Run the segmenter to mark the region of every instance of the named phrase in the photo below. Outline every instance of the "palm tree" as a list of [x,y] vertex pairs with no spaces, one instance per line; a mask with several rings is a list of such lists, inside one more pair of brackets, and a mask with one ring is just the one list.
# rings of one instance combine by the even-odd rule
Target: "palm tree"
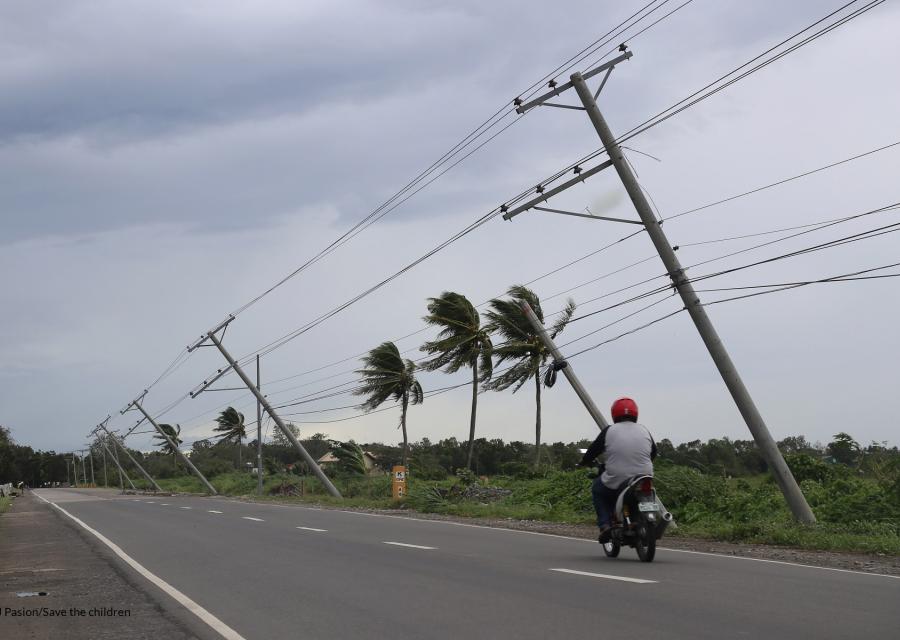
[[[535,467],[539,466],[541,438],[541,388],[540,371],[550,354],[537,335],[521,308],[522,301],[528,303],[542,324],[544,317],[538,296],[534,292],[522,285],[515,285],[508,290],[509,300],[494,299],[489,302],[490,310],[486,312],[488,320],[487,330],[503,338],[503,343],[492,350],[497,357],[497,366],[509,360],[513,363],[505,372],[485,384],[486,389],[501,391],[513,387],[514,393],[533,377],[535,384],[536,419],[535,426]],[[549,329],[550,336],[555,338],[567,325],[575,311],[575,303],[570,298],[557,319]]]
[[361,447],[351,439],[349,442],[332,441],[332,446],[331,453],[337,460],[337,467],[342,470],[354,475],[368,475],[368,469],[365,458],[365,454]]
[[242,444],[242,440],[247,437],[244,421],[244,414],[230,406],[223,410],[216,419],[218,426],[213,430],[222,434],[219,437],[219,442],[235,442],[238,447],[238,469],[241,470],[242,460],[241,450]]
[[468,445],[467,468],[472,469],[475,433],[478,387],[490,379],[493,371],[492,360],[492,343],[489,331],[481,325],[479,313],[464,295],[454,292],[445,292],[438,298],[428,298],[428,308],[429,314],[423,318],[427,324],[442,327],[436,339],[425,343],[420,350],[435,357],[421,364],[423,369],[431,371],[441,369],[448,373],[454,373],[465,367],[472,368],[472,398]]
[[168,441],[163,435],[159,434],[154,435],[153,438],[160,441],[158,445],[163,453],[167,455],[172,454],[175,468],[177,469],[177,448],[183,441],[179,438],[180,430],[180,425],[175,425],[174,427],[170,424],[160,424],[159,428],[169,436],[175,446],[170,445]]
[[403,442],[402,465],[406,467],[408,456],[408,441],[406,421],[407,410],[410,403],[414,405],[422,403],[424,398],[422,387],[415,377],[416,364],[410,360],[402,358],[396,345],[388,340],[372,350],[362,359],[365,368],[356,371],[363,379],[360,386],[354,391],[355,395],[369,396],[360,408],[367,412],[374,410],[389,398],[401,402],[401,414],[400,427],[402,428]]

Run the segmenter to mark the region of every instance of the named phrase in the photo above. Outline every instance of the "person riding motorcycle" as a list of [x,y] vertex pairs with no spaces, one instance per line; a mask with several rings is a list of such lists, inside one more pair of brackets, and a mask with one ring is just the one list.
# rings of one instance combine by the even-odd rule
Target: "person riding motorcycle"
[[624,397],[615,400],[611,408],[613,424],[605,427],[587,450],[578,466],[590,466],[601,453],[606,453],[605,469],[602,474],[595,479],[592,486],[592,497],[599,529],[599,542],[608,542],[612,523],[611,518],[619,492],[625,483],[631,478],[638,475],[653,475],[653,461],[657,454],[657,446],[647,427],[637,422],[638,416],[638,405],[630,398]]

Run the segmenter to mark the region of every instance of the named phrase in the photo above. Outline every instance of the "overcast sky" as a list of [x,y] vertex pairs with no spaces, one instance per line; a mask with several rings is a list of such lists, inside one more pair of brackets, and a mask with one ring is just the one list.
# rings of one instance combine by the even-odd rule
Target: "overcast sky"
[[[156,378],[187,343],[298,266],[363,217],[520,92],[645,4],[641,2],[579,2],[560,5],[514,2],[133,2],[95,1],[5,3],[0,12],[0,421],[19,443],[62,452],[81,447],[93,426],[111,412],[115,428],[129,428],[137,418],[117,412]],[[888,2],[629,142],[629,159],[664,217],[900,140],[899,7]],[[862,441],[898,442],[899,279],[818,285],[710,307],[710,314],[776,439],[799,433],[823,442],[842,430]],[[234,355],[245,356],[383,279],[505,200],[600,146],[586,117],[576,110],[536,109],[384,219],[238,316],[225,337]],[[494,220],[367,298],[262,359],[262,384],[277,403],[353,380],[354,359],[320,368],[421,328],[426,298],[454,289],[479,304],[625,235],[632,227],[529,211],[510,222]],[[615,69],[598,102],[615,132],[626,131],[841,5],[820,0],[787,3],[697,0],[630,42],[635,57]],[[658,440],[750,436],[686,313],[571,360],[603,411],[620,394],[633,396]],[[686,266],[744,249],[786,234],[686,245],[853,215],[898,201],[899,146],[833,169],[672,221],[665,228]],[[700,289],[809,280],[900,262],[898,235],[888,235],[712,279]],[[642,235],[534,283],[548,314],[564,305],[563,291],[653,255],[649,239]],[[531,441],[534,421],[533,387],[517,392],[483,394],[479,406],[478,435]],[[337,439],[396,442],[398,411],[322,424],[359,413],[345,408],[293,417],[305,437],[320,430]],[[467,437],[469,397],[465,388],[433,397],[409,411],[410,438]],[[898,221],[900,212],[891,210],[697,267],[692,276],[729,268]],[[549,442],[593,437],[597,430],[564,380],[544,394],[544,439]],[[256,419],[248,395],[231,390],[184,400],[162,417],[182,426],[186,443],[209,435],[216,411],[230,402]],[[634,218],[616,174],[606,171],[552,201],[556,207]],[[145,406],[157,414],[223,364],[217,351],[205,348],[151,390]],[[653,285],[589,301],[663,272],[657,258],[571,291],[587,314]],[[676,298],[572,344],[569,354],[678,309]],[[644,301],[571,324],[559,341],[576,339],[638,309]],[[301,406],[295,411],[317,411],[358,403],[345,394]],[[462,382],[466,376],[421,375],[426,391]],[[414,349],[429,333],[398,341],[401,350]],[[137,435],[128,443],[148,449],[150,435]],[[704,302],[735,294],[705,291]],[[282,383],[266,382],[315,370]]]

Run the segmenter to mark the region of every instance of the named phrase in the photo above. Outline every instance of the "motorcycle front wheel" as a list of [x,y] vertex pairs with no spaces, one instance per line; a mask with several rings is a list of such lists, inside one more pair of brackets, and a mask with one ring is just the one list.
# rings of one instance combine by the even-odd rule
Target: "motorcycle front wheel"
[[645,525],[641,525],[636,532],[635,547],[640,560],[643,562],[652,562],[655,556],[656,544],[656,532],[650,529]]
[[618,557],[621,547],[620,543],[615,541],[611,541],[602,544],[604,552],[607,557],[614,558]]

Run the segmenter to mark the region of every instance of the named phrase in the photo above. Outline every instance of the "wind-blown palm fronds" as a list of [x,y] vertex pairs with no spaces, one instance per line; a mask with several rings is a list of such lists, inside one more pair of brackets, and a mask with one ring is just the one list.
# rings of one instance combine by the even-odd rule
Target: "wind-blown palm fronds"
[[173,456],[175,466],[177,469],[177,448],[183,441],[179,438],[180,430],[180,425],[173,426],[170,424],[159,424],[160,429],[167,434],[174,444],[174,448],[162,434],[155,434],[152,438],[159,441],[158,445],[163,453],[169,455]]
[[490,379],[493,371],[492,354],[492,343],[489,330],[481,325],[479,313],[464,295],[454,292],[443,292],[440,298],[428,298],[428,315],[423,318],[428,325],[442,327],[436,339],[425,343],[420,350],[434,357],[421,364],[422,368],[430,371],[442,369],[447,373],[454,373],[465,367],[472,368],[472,400],[468,446],[467,467],[471,469],[474,449],[478,386]]
[[237,444],[238,450],[238,469],[241,468],[242,460],[241,449],[243,439],[247,436],[246,431],[244,414],[230,406],[223,410],[216,419],[218,426],[213,430],[222,434],[219,437],[219,442],[229,442]]
[[415,375],[416,365],[410,360],[402,358],[396,345],[392,342],[385,342],[370,351],[363,359],[364,368],[357,371],[362,377],[361,384],[353,394],[368,397],[360,408],[367,412],[374,410],[387,400],[392,399],[396,402],[401,402],[401,416],[400,425],[403,435],[403,445],[402,464],[406,467],[408,458],[408,440],[406,418],[409,404],[421,404],[424,399],[423,390]]
[[[490,309],[486,312],[489,331],[502,339],[500,344],[494,346],[493,352],[497,359],[496,366],[508,361],[513,363],[511,367],[484,385],[486,389],[501,391],[512,387],[515,394],[530,378],[534,378],[535,384],[536,419],[535,426],[535,466],[539,466],[541,439],[541,389],[540,370],[550,355],[520,306],[526,301],[543,324],[544,317],[538,296],[531,290],[521,285],[515,285],[508,290],[509,299],[494,299],[489,302]],[[548,331],[553,338],[563,331],[573,315],[576,307],[574,301],[570,299]]]
[[337,465],[339,469],[353,474],[366,475],[368,471],[365,460],[365,453],[358,444],[351,440],[347,442],[332,441],[331,453],[337,460]]

